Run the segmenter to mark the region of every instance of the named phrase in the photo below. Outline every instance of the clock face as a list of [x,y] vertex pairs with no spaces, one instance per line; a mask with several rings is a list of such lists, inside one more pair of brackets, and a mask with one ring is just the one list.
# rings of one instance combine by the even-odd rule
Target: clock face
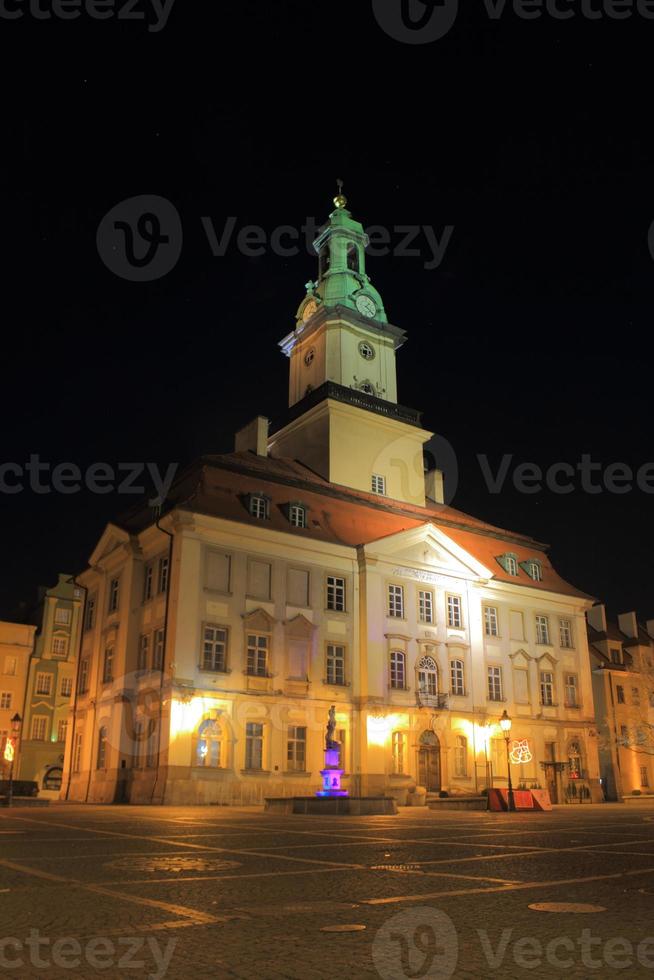
[[304,322],[306,321],[316,312],[317,304],[315,300],[311,300],[305,305],[302,316]]
[[377,311],[376,305],[373,299],[369,296],[362,294],[356,298],[355,303],[357,310],[363,315],[370,318],[374,317]]

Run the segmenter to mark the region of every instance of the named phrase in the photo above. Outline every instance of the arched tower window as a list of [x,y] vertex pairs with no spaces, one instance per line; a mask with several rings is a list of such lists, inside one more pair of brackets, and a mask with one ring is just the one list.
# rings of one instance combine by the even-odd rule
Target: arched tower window
[[347,267],[349,271],[359,272],[359,251],[358,247],[355,243],[351,242],[347,246]]
[[319,257],[319,277],[323,278],[330,268],[330,263],[331,259],[329,243],[327,243],[321,249]]

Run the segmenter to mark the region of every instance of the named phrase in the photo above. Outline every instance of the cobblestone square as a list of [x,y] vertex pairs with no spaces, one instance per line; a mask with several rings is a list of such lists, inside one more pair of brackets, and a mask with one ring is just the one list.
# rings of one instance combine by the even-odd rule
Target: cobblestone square
[[[14,808],[0,813],[1,977],[147,977],[185,980],[194,977],[280,978],[383,977],[523,977],[654,976],[654,809],[644,805],[559,807],[549,814],[434,813],[427,809],[405,808],[396,817],[286,817],[266,815],[260,808],[105,807],[52,804],[48,809]],[[566,903],[553,911],[530,908],[537,903]]]

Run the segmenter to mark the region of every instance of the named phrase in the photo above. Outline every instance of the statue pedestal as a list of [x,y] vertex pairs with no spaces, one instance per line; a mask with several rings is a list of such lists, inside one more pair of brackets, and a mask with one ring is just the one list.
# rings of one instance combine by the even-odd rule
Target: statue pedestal
[[344,770],[340,768],[340,750],[338,745],[332,744],[329,748],[325,749],[325,768],[321,770],[322,784],[322,789],[316,792],[316,797],[348,797],[348,791],[341,788],[341,780]]

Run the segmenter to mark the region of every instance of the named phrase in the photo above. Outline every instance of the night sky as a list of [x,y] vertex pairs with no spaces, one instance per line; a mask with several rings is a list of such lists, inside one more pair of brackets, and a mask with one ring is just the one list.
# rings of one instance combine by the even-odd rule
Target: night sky
[[[422,255],[368,258],[368,272],[384,299],[389,319],[409,333],[398,360],[400,402],[423,411],[423,423],[450,441],[459,462],[455,507],[549,543],[559,573],[618,612],[636,608],[641,618],[654,617],[651,565],[653,495],[636,488],[623,494],[585,492],[578,474],[572,493],[518,493],[510,481],[515,465],[578,464],[586,453],[603,468],[620,461],[636,469],[654,459],[651,431],[652,373],[649,346],[654,265],[647,241],[654,214],[651,66],[654,20],[587,19],[574,2],[575,18],[523,20],[509,7],[494,21],[481,3],[468,2],[448,34],[430,44],[403,44],[383,31],[369,1],[204,3],[176,0],[165,28],[152,32],[143,20],[37,20],[19,0],[6,1],[25,16],[0,24],[4,151],[2,157],[3,306],[0,462],[24,466],[32,453],[48,464],[187,463],[200,454],[232,450],[234,431],[258,413],[279,419],[286,405],[288,363],[276,345],[292,328],[306,280],[317,277],[317,261],[302,248],[297,256],[243,255],[234,238],[245,225],[257,225],[269,237],[276,227],[326,219],[339,176],[356,219],[389,229],[392,245],[400,244],[396,226],[454,227],[443,261],[434,269],[424,234],[414,243]],[[9,617],[58,571],[81,572],[105,524],[139,499],[121,494],[37,494],[28,486],[18,494],[0,493],[0,616]],[[96,248],[97,225],[117,203],[137,195],[160,195],[176,207],[184,229],[181,257],[169,274],[150,282],[127,282],[105,267]],[[490,494],[478,462],[481,453],[496,470],[504,453],[513,456],[503,491]],[[210,217],[219,236],[231,216],[235,234],[222,257],[212,255],[201,218]]]

